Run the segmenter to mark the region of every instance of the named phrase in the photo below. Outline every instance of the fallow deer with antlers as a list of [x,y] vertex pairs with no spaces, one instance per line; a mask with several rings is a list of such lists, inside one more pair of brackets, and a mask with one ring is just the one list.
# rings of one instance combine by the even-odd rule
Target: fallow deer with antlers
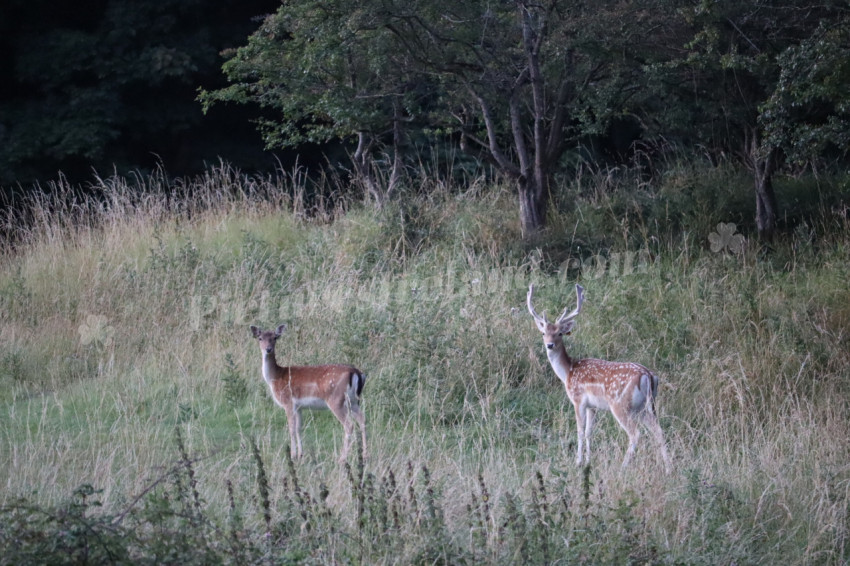
[[573,311],[568,313],[566,308],[553,324],[535,311],[532,303],[534,286],[530,284],[527,296],[528,309],[543,337],[550,365],[565,386],[567,394],[574,407],[578,431],[577,465],[581,465],[584,457],[590,462],[590,439],[596,410],[609,410],[629,437],[629,444],[622,466],[627,466],[635,451],[640,434],[639,423],[643,423],[654,435],[667,472],[671,467],[662,431],[656,415],[655,404],[658,388],[658,378],[644,366],[636,363],[621,363],[589,358],[585,359],[574,359],[569,356],[564,345],[563,337],[571,333],[584,302],[583,288],[576,284],[577,306]]

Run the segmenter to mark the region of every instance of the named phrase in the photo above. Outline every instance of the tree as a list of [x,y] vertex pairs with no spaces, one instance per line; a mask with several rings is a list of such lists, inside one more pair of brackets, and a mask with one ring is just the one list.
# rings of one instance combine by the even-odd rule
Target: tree
[[[819,35],[818,30],[841,17],[847,10],[842,3],[811,4],[802,0],[759,0],[755,2],[738,2],[734,0],[702,0],[689,10],[680,10],[685,28],[690,30],[690,40],[684,44],[685,52],[663,67],[678,77],[680,88],[667,91],[681,112],[674,114],[678,123],[665,122],[668,129],[681,131],[683,125],[687,125],[689,135],[711,148],[737,155],[753,174],[757,230],[762,240],[771,241],[775,230],[778,212],[772,178],[791,147],[789,110],[794,115],[787,88],[782,86],[783,65],[799,59],[799,45],[805,45]],[[668,77],[667,86],[676,82]],[[802,94],[799,81],[796,92]]]
[[634,47],[653,12],[640,2],[610,1],[587,6],[580,2],[549,0],[543,3],[429,0],[378,0],[366,4],[349,0],[301,1],[287,2],[250,37],[246,46],[232,53],[223,69],[233,83],[227,88],[200,94],[205,107],[221,102],[258,103],[278,110],[279,117],[259,124],[269,146],[295,146],[306,141],[357,138],[354,164],[359,176],[370,187],[369,165],[365,159],[382,139],[392,139],[394,164],[398,164],[403,127],[412,123],[459,137],[462,149],[490,162],[517,186],[522,233],[530,238],[545,226],[551,180],[566,149],[575,146],[584,134],[600,131],[611,117],[621,112],[637,66],[627,64],[640,49]]
[[[368,8],[353,0],[329,0],[321,2],[288,2],[266,18],[244,46],[229,52],[223,70],[232,84],[219,90],[203,90],[199,97],[206,111],[216,103],[254,103],[277,111],[275,117],[257,121],[267,147],[298,147],[307,142],[324,144],[334,139],[357,139],[352,158],[356,179],[380,206],[399,182],[405,125],[419,109],[423,77],[414,77],[399,54],[394,39],[384,26],[380,11]],[[392,169],[386,186],[380,186],[375,173],[375,154],[381,151],[387,138],[393,147]]]
[[400,9],[393,15],[391,29],[423,68],[441,77],[446,91],[445,111],[453,118],[444,122],[460,132],[462,146],[494,164],[500,172],[515,183],[519,202],[520,220],[524,237],[533,237],[545,226],[552,177],[561,165],[560,160],[567,149],[576,147],[587,134],[602,132],[613,117],[622,114],[635,89],[645,38],[654,29],[652,2],[598,2],[591,4],[554,0],[540,3],[520,1],[496,3],[482,2],[445,3],[436,10],[421,10],[407,2],[407,11]]
[[766,144],[781,149],[790,161],[800,164],[810,161],[830,151],[844,153],[850,149],[850,11],[843,11],[835,21],[822,21],[812,34],[800,43],[789,46],[778,56],[779,77],[758,118],[764,131]]

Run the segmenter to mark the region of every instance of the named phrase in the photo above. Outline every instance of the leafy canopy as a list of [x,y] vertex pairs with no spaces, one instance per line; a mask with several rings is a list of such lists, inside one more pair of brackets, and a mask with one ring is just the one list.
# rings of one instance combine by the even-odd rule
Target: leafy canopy
[[383,26],[379,11],[348,0],[332,0],[323,2],[289,2],[264,19],[261,26],[249,37],[246,45],[228,53],[223,69],[231,84],[219,90],[201,92],[200,97],[205,110],[218,103],[254,103],[277,111],[278,117],[261,119],[259,124],[268,147],[295,147],[305,142],[324,143],[335,138],[343,139],[362,131],[378,137],[388,130],[394,99],[401,99],[408,108],[417,104],[416,86],[402,60],[393,56],[399,49],[392,34]]

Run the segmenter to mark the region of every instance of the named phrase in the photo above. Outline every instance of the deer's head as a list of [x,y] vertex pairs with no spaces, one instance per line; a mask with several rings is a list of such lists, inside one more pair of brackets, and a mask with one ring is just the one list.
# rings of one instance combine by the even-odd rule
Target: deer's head
[[269,330],[265,331],[256,326],[252,325],[250,327],[253,336],[258,340],[261,350],[266,354],[272,353],[274,352],[276,340],[281,336],[286,327],[286,326],[282,324],[277,327],[274,331]]
[[568,306],[554,322],[548,322],[545,316],[545,311],[542,316],[537,313],[533,306],[533,297],[534,287],[532,283],[529,287],[527,298],[527,305],[530,313],[534,319],[536,325],[543,335],[544,343],[548,350],[552,350],[563,343],[563,336],[571,333],[575,325],[575,320],[580,312],[583,301],[583,289],[580,285],[576,285],[577,305],[575,309],[571,312],[567,312]]

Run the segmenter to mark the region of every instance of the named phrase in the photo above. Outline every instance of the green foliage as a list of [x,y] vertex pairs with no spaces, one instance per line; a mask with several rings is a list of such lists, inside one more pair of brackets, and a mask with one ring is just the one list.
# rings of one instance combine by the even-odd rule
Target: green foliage
[[19,265],[4,281],[5,284],[0,289],[0,308],[11,316],[15,316],[24,317],[26,312],[30,312],[32,293],[28,288],[22,270],[22,266]]
[[[261,453],[254,442],[251,449],[258,471],[255,497],[236,498],[233,483],[243,484],[247,478],[237,477],[227,479],[230,511],[228,519],[219,519],[197,495],[193,464],[177,436],[179,460],[170,471],[153,482],[119,514],[98,513],[98,491],[86,484],[75,490],[69,503],[43,507],[20,498],[0,508],[4,528],[0,529],[1,564],[25,564],[39,562],[78,564],[180,563],[205,564],[301,563],[311,556],[325,561],[332,556],[348,560],[439,564],[508,563],[549,564],[557,557],[568,557],[587,562],[628,560],[642,563],[663,561],[664,553],[654,548],[641,548],[633,498],[615,508],[592,511],[592,532],[570,526],[569,504],[565,496],[552,494],[569,487],[559,480],[549,482],[538,472],[529,496],[505,495],[503,502],[492,502],[483,479],[479,478],[481,493],[470,492],[468,509],[478,509],[474,543],[468,545],[449,528],[427,467],[416,470],[408,463],[400,484],[391,468],[379,480],[359,465],[356,472],[347,467],[352,494],[334,507],[327,504],[327,488],[321,480],[312,478],[302,487],[295,467],[290,464],[281,501],[272,500]],[[259,506],[266,532],[247,530],[240,510]],[[623,542],[620,548],[597,544],[609,537]]]
[[22,499],[0,508],[3,519],[3,527],[0,531],[0,547],[3,551],[0,564],[31,564],[48,562],[58,564],[117,564],[130,562],[130,548],[122,538],[123,529],[113,527],[107,518],[92,516],[92,511],[102,505],[96,497],[100,492],[89,485],[83,485],[74,490],[70,500],[53,508],[43,508]]
[[850,145],[850,103],[847,86],[850,82],[850,16],[845,12],[838,21],[823,22],[806,38],[798,44],[787,47],[777,58],[780,74],[773,91],[762,110],[760,121],[766,132],[768,143],[783,149],[792,161],[800,164],[824,154],[828,149],[844,153]]
[[[659,135],[705,146],[714,155],[737,155],[755,175],[757,184],[769,179],[774,171],[777,150],[796,164],[844,150],[847,145],[846,133],[847,51],[847,13],[845,5],[828,3],[815,6],[803,1],[745,3],[730,1],[705,1],[691,9],[683,8],[673,23],[676,38],[685,53],[657,58],[648,65],[651,89],[663,100],[663,111],[655,113],[650,102],[648,115],[656,117]],[[764,185],[757,185],[758,199],[770,201],[770,197],[761,195]],[[763,216],[758,220],[769,225],[772,221]]]
[[248,395],[248,387],[246,381],[239,373],[232,355],[228,353],[225,356],[225,373],[221,378],[224,388],[224,395],[228,405],[234,409],[238,409],[245,401]]
[[[232,52],[223,68],[232,84],[219,90],[201,92],[200,99],[205,109],[220,103],[260,104],[277,112],[259,123],[268,147],[297,147],[306,142],[325,143],[333,139],[358,142],[352,159],[356,177],[373,194],[376,171],[384,172],[387,194],[398,185],[400,163],[416,164],[411,154],[410,131],[441,138],[460,137],[460,147],[480,162],[490,163],[516,185],[523,203],[520,207],[523,235],[530,236],[545,224],[549,183],[566,148],[574,148],[589,136],[603,134],[614,119],[628,114],[633,85],[640,75],[640,62],[651,49],[646,31],[655,25],[655,3],[598,2],[590,9],[577,2],[556,2],[546,5],[480,2],[388,1],[364,5],[343,0],[328,3],[288,2],[266,19],[244,47]],[[382,145],[391,145],[393,156],[382,164]]]
[[277,110],[278,116],[261,120],[260,127],[268,147],[298,146],[305,142],[323,143],[335,138],[346,139],[360,132],[367,132],[375,139],[391,126],[393,100],[399,97],[411,113],[417,104],[415,95],[406,84],[405,69],[399,68],[391,55],[398,46],[378,19],[379,12],[350,0],[337,0],[319,5],[311,2],[289,2],[265,18],[258,30],[249,37],[247,45],[231,52],[223,70],[233,84],[215,91],[201,91],[200,98],[206,111],[214,103],[254,103]]

